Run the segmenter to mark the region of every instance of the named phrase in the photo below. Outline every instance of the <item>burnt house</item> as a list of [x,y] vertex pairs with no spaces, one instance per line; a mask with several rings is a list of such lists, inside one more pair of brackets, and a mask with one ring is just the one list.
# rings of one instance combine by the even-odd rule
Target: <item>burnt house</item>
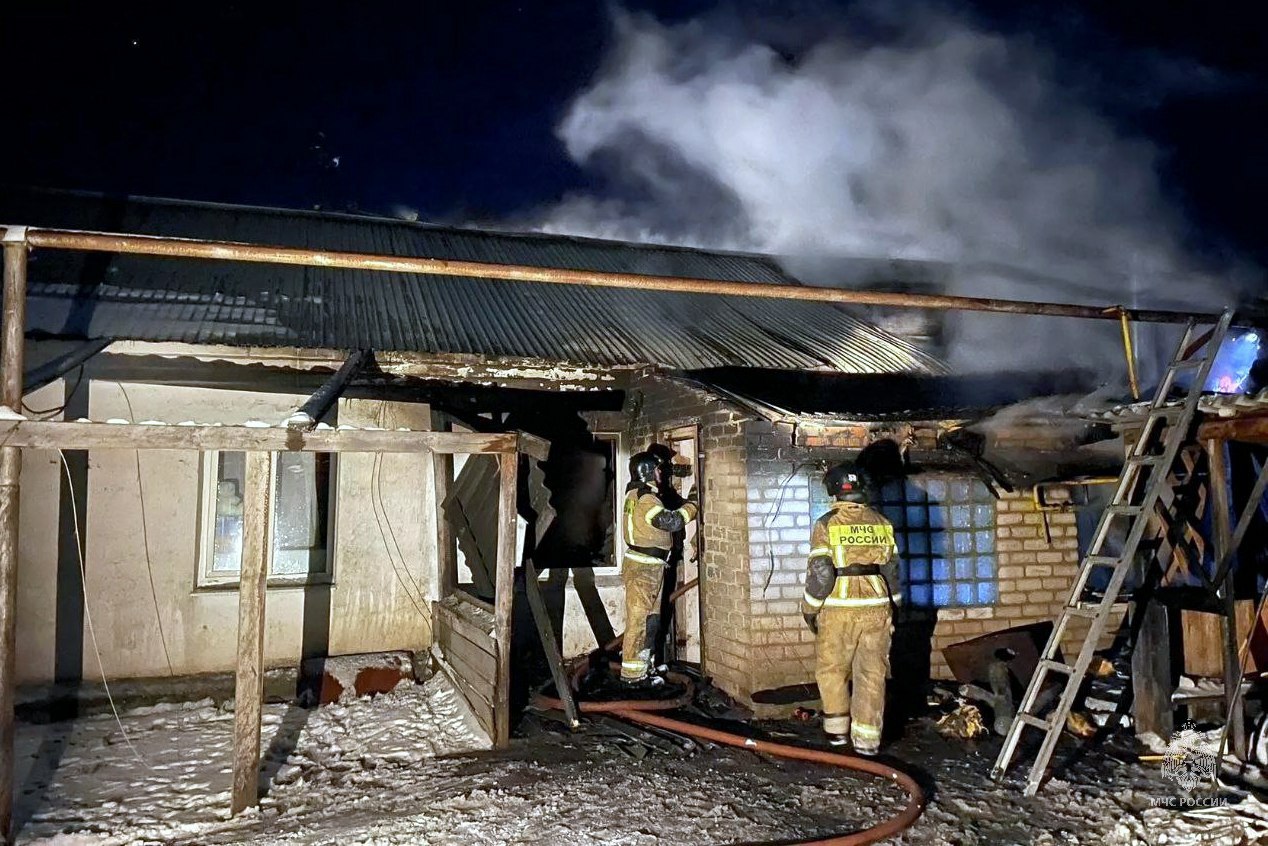
[[[293,665],[306,656],[438,646],[469,684],[462,689],[480,713],[505,712],[511,603],[506,528],[506,449],[521,456],[520,515],[543,511],[531,488],[543,488],[555,521],[539,537],[521,520],[565,656],[582,654],[621,630],[620,547],[610,530],[629,454],[659,440],[689,459],[703,505],[679,581],[699,576],[699,590],[678,600],[673,647],[746,705],[756,691],[812,680],[813,644],[797,610],[811,519],[825,507],[817,477],[826,464],[867,453],[885,480],[882,503],[902,537],[911,636],[896,641],[903,665],[942,675],[941,645],[999,628],[1052,618],[1079,565],[1077,498],[1064,484],[1117,468],[1114,451],[1089,451],[1090,431],[1025,426],[975,435],[968,424],[996,407],[1070,386],[1044,380],[957,380],[927,351],[837,305],[343,268],[110,252],[36,249],[27,267],[25,416],[31,420],[231,427],[240,432],[281,427],[334,380],[340,387],[308,431],[364,433],[365,444],[401,434],[465,435],[478,449],[275,452],[267,476],[272,510],[263,652],[265,665]],[[234,619],[242,549],[245,449],[38,449],[23,449],[17,672],[24,684],[227,672],[235,667]],[[9,193],[0,202],[0,219],[14,224],[347,253],[789,285],[799,284],[770,257],[540,235],[477,231],[360,216],[51,193]],[[90,612],[102,646],[100,664],[83,634]],[[533,625],[521,601],[513,607],[517,632]]]

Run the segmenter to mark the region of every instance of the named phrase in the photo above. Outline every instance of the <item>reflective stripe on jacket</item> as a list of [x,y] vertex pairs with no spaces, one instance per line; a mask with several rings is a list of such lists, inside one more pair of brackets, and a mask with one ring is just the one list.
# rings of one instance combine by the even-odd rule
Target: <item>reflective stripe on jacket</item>
[[813,607],[824,605],[844,607],[863,607],[889,604],[892,589],[895,601],[900,600],[897,567],[897,547],[890,521],[874,509],[858,503],[835,501],[830,509],[814,523],[809,558],[828,557],[836,568],[843,568],[853,564],[879,565],[882,575],[838,576],[829,595],[821,601],[816,601],[808,594],[803,598]]
[[[652,488],[644,486],[632,490],[627,493],[623,504],[622,535],[626,549],[625,558],[645,563],[664,564],[673,545],[673,534],[656,526],[653,522],[658,515],[666,510],[660,498]],[[695,518],[697,508],[691,503],[685,503],[677,510],[686,522]],[[661,557],[637,551],[635,547],[662,550],[666,553]]]

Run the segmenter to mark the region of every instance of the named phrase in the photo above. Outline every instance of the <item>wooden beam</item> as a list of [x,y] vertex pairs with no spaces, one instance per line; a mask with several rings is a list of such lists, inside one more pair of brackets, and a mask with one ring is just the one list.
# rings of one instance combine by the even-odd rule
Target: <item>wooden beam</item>
[[[438,593],[441,600],[455,592],[458,583],[456,545],[452,529],[444,509],[454,478],[453,472],[454,462],[451,454],[433,453],[432,457],[433,469],[434,517],[436,525],[438,580]],[[445,415],[432,408],[431,413],[432,430],[439,432],[446,432],[452,430],[452,424]]]
[[1199,425],[1197,437],[1204,442],[1212,440],[1229,440],[1253,443],[1268,444],[1268,414],[1262,413],[1223,419],[1210,420]]
[[1268,461],[1265,461],[1230,538],[1229,545],[1224,554],[1223,558],[1217,557],[1214,581],[1217,585],[1224,583],[1235,557],[1255,516],[1259,509],[1268,485]]
[[[16,631],[19,549],[19,519],[21,450],[0,441],[0,842],[11,843],[14,780],[14,696],[16,681]],[[27,246],[18,238],[10,240],[10,229],[5,235],[3,246],[3,324],[0,328],[0,404],[17,411],[22,408],[27,256]]]
[[516,565],[517,525],[518,453],[504,453],[499,456],[499,471],[498,530],[495,587],[494,638],[497,649],[497,673],[494,744],[496,748],[503,748],[509,744],[510,719],[510,683],[514,573]]
[[537,461],[543,462],[548,460],[550,446],[550,442],[540,437],[523,432],[519,432],[519,451]]
[[[1236,610],[1232,574],[1230,569],[1226,575],[1223,587],[1225,662],[1224,670],[1226,714],[1227,721],[1225,735],[1229,738],[1230,750],[1240,760],[1246,760],[1247,753],[1246,736],[1242,710],[1238,706],[1238,692],[1241,676],[1236,625]],[[1216,561],[1222,561],[1232,556],[1232,532],[1226,454],[1226,443],[1209,439],[1206,443],[1211,489],[1213,546]]]
[[[532,555],[526,554],[523,559],[525,590],[535,624],[564,713],[571,727],[575,729],[579,726],[578,714],[568,676],[563,667],[562,654],[539,583],[539,574],[532,559],[556,515],[555,509],[550,505],[550,492],[544,482],[544,474],[538,462],[529,460],[527,486],[531,509],[534,514]],[[548,451],[549,443],[543,441]]]
[[261,729],[264,669],[264,623],[267,573],[270,542],[270,490],[271,458],[268,452],[248,452],[246,459],[243,505],[244,516],[239,594],[239,608],[234,720],[232,810],[235,815],[258,804]]
[[1133,691],[1132,708],[1136,735],[1151,732],[1167,742],[1174,731],[1173,692],[1168,608],[1158,602],[1147,599],[1133,604],[1133,613],[1139,615],[1137,639],[1131,656],[1131,670]]
[[360,429],[320,429],[305,431],[276,427],[193,425],[156,425],[120,423],[0,420],[0,446],[42,449],[162,449],[208,451],[224,450],[241,451],[382,452],[511,453],[517,450],[517,435],[513,433],[488,434]]
[[312,430],[334,404],[350,382],[361,370],[369,359],[369,350],[357,350],[350,354],[342,366],[299,407],[285,422],[288,427],[304,430]]
[[30,370],[24,376],[24,392],[29,394],[54,381],[87,361],[112,343],[111,339],[97,339],[88,341],[76,348],[41,365]]

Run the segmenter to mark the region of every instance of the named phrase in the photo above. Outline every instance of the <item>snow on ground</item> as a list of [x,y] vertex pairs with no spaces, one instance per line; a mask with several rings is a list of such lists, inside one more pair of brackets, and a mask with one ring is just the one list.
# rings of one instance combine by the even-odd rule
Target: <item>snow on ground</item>
[[[226,821],[231,777],[232,707],[219,708],[209,699],[194,703],[157,705],[126,711],[118,723],[111,714],[46,725],[23,725],[19,727],[16,818],[20,825],[20,842],[42,843],[65,831],[97,833],[97,838],[53,839],[52,843],[150,843],[188,836],[194,842]],[[266,705],[263,724],[262,782],[272,785],[260,813],[266,817],[327,804],[325,790],[313,790],[307,780],[372,789],[378,772],[407,768],[436,757],[488,747],[489,742],[447,681],[438,676],[423,685],[402,685],[392,693],[308,711],[284,705]]]
[[[207,701],[130,710],[122,718],[135,753],[110,715],[45,726],[22,725],[19,732],[19,842],[56,846],[147,844],[348,844],[352,846],[542,844],[573,846],[784,842],[857,830],[899,810],[904,796],[878,779],[723,748],[688,756],[654,753],[636,761],[610,736],[591,728],[575,734],[540,732],[515,740],[507,751],[494,752],[442,675],[423,685],[404,685],[391,694],[311,710],[270,705],[265,724],[267,794],[259,809],[235,819],[227,818],[232,712]],[[1170,808],[1158,803],[1189,795],[1124,748],[1096,752],[1032,800],[1022,796],[1016,779],[998,786],[987,777],[999,740],[956,742],[939,737],[928,720],[915,722],[890,752],[933,788],[931,805],[919,824],[896,841],[909,846],[1108,843],[1117,846],[1240,845],[1268,840],[1266,808],[1252,799],[1225,793],[1229,806]],[[775,739],[816,743],[812,726],[765,724],[764,730],[804,736]]]

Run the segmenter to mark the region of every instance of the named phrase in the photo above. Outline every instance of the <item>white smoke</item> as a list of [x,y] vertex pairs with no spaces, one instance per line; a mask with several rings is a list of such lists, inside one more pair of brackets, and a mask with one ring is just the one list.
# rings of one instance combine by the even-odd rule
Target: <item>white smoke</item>
[[[967,23],[910,6],[904,33],[878,42],[851,35],[848,28],[820,39],[794,62],[710,19],[668,26],[646,16],[615,11],[613,44],[601,68],[561,121],[557,132],[572,160],[609,180],[610,191],[569,195],[537,221],[545,231],[763,252],[783,256],[790,271],[808,284],[850,285],[840,257],[886,257],[950,263],[937,273],[950,293],[1099,304],[1224,306],[1230,291],[1196,270],[1179,243],[1180,222],[1164,201],[1155,170],[1157,151],[1148,141],[1120,136],[1108,122],[1053,83],[1051,60],[1031,42],[981,31]],[[1118,326],[1065,320],[962,314],[950,317],[950,362],[960,371],[1084,365],[1116,377],[1124,368]]]

